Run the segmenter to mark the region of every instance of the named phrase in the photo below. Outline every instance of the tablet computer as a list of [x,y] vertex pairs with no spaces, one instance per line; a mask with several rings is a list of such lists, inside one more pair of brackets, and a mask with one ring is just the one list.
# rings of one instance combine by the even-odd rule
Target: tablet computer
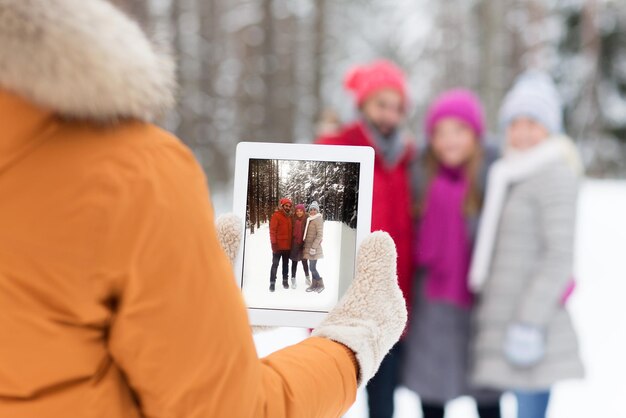
[[307,327],[316,327],[343,295],[354,277],[357,246],[371,231],[374,150],[370,147],[241,142],[237,146],[234,188],[234,213],[244,220],[240,250],[235,262],[236,280],[242,291],[252,325]]

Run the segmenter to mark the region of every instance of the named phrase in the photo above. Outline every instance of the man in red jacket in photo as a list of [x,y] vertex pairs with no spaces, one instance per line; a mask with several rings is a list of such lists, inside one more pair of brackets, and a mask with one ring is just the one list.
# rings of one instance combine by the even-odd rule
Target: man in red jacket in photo
[[273,256],[270,277],[270,292],[274,292],[277,275],[278,265],[282,261],[282,274],[283,280],[282,284],[285,289],[289,288],[288,276],[289,274],[289,260],[292,238],[292,218],[291,214],[292,202],[289,198],[281,198],[279,208],[275,211],[270,220],[270,237]]
[[[414,143],[401,135],[400,128],[405,119],[407,111],[407,89],[403,72],[391,62],[380,60],[367,65],[358,67],[348,73],[345,80],[345,88],[354,94],[359,112],[358,120],[342,128],[338,133],[316,139],[318,144],[335,145],[370,146],[374,148],[375,156],[372,219],[372,231],[383,230],[389,233],[396,244],[398,255],[398,280],[408,306],[411,300],[412,265],[411,250],[413,228],[411,211],[412,203],[410,177],[410,167],[414,157]],[[393,395],[399,379],[399,362],[401,343],[398,343],[384,360],[377,375],[371,380],[367,386],[371,418],[391,418],[394,410]]]

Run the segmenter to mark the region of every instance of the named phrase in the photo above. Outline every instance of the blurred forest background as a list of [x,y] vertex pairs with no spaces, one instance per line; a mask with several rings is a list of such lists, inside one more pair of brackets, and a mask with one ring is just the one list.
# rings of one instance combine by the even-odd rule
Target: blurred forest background
[[420,141],[422,117],[428,102],[443,89],[462,86],[478,91],[486,106],[491,131],[497,139],[496,119],[499,102],[517,74],[529,66],[547,69],[556,79],[566,105],[567,130],[582,149],[589,175],[597,177],[626,177],[626,0],[302,0],[110,0],[136,19],[158,43],[169,45],[179,62],[179,107],[160,122],[190,145],[207,173],[214,193],[231,188],[235,149],[237,141],[311,142],[320,128],[331,129],[339,121],[346,121],[356,116],[351,99],[342,88],[343,74],[353,65],[381,57],[392,59],[408,72],[412,104],[408,128]]

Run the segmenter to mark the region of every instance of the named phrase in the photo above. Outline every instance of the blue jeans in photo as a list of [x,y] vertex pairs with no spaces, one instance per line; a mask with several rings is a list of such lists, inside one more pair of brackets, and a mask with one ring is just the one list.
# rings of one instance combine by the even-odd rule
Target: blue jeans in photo
[[309,266],[312,276],[314,280],[320,280],[321,277],[317,269],[317,264],[318,260],[309,260]]

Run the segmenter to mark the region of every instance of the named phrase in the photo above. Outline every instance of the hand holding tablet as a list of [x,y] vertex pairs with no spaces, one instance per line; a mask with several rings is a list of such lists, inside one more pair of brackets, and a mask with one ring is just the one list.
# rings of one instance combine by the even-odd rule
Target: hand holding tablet
[[[370,233],[373,171],[373,150],[367,147],[261,144],[243,144],[238,147],[235,186],[235,215],[218,218],[217,231],[221,244],[235,266],[237,282],[242,289],[253,329],[265,326],[301,326],[315,328],[313,336],[330,339],[344,345],[354,354],[358,364],[358,384],[365,384],[377,371],[384,356],[399,338],[406,324],[407,316],[406,304],[397,282],[395,245],[390,236],[383,232]],[[283,267],[283,280],[295,271],[296,282],[278,282],[278,263],[285,262],[284,255],[289,260],[299,260],[294,270]],[[298,265],[303,259],[308,261],[310,269],[305,283],[298,282]]]
[[284,144],[240,143],[237,149],[237,160],[235,178],[234,212],[243,222],[239,230],[242,243],[234,260],[237,283],[241,287],[252,325],[316,327],[344,295],[354,276],[357,247],[370,232],[372,199],[374,151],[369,147],[354,147]]
[[[406,324],[407,314],[404,298],[397,284],[396,267],[396,253],[393,241],[385,232],[376,232],[369,235],[359,248],[356,275],[349,288],[339,304],[331,310],[325,320],[313,331],[313,336],[327,338],[345,345],[355,354],[359,366],[358,379],[359,384],[365,384],[376,372],[384,356],[399,338]],[[232,261],[239,248],[241,223],[237,217],[231,214],[219,217],[216,223],[218,236],[223,248]],[[253,326],[253,333],[263,327]]]

